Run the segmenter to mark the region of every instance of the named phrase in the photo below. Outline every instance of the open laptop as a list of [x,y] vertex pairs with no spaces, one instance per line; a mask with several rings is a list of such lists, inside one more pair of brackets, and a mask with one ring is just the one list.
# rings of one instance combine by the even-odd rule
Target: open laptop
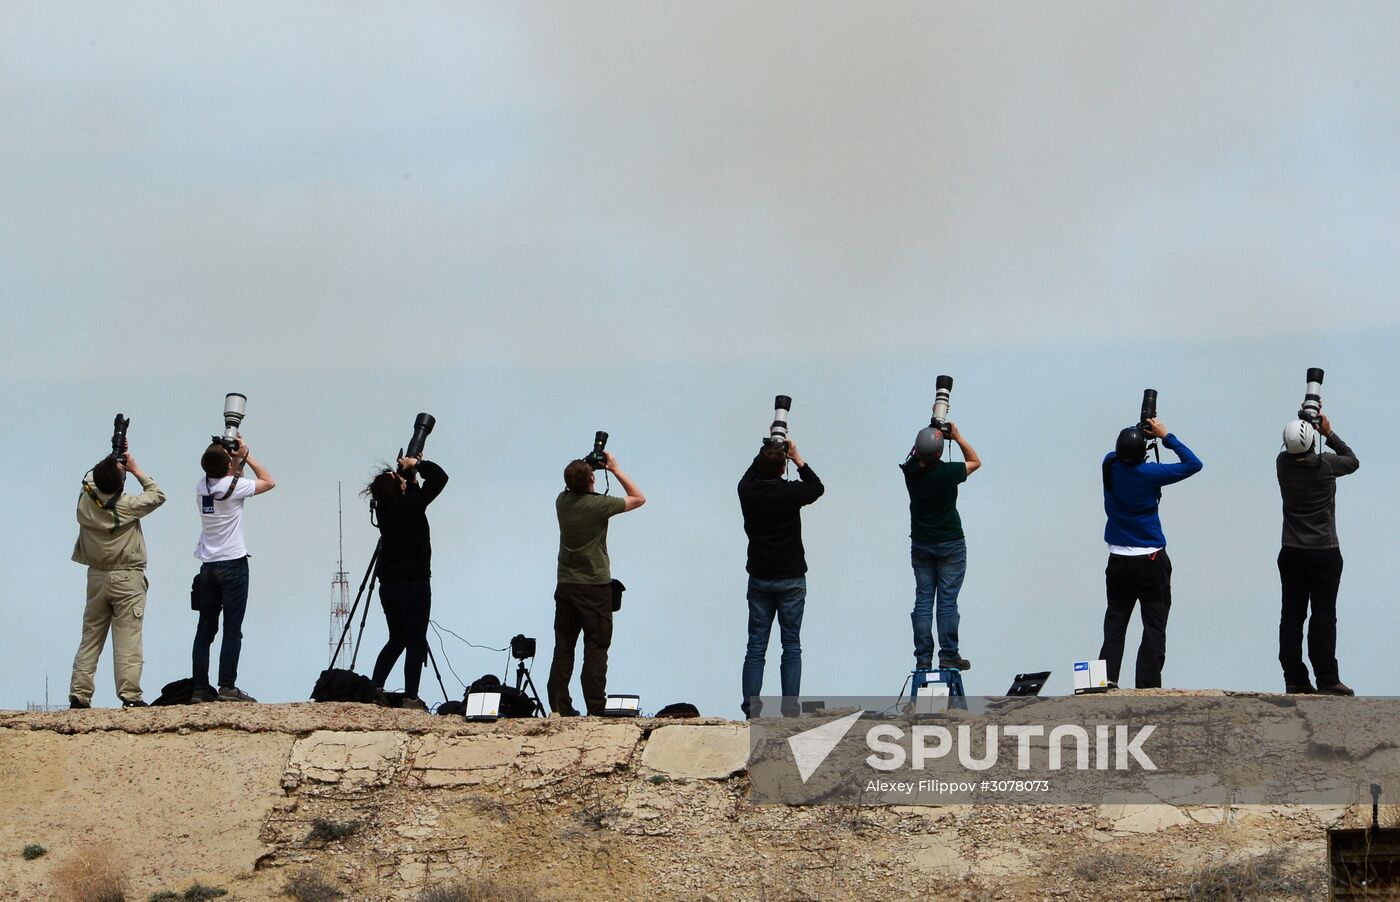
[[1050,671],[1026,673],[1016,675],[1011,686],[1005,694],[1009,697],[1015,697],[1038,696],[1050,675]]

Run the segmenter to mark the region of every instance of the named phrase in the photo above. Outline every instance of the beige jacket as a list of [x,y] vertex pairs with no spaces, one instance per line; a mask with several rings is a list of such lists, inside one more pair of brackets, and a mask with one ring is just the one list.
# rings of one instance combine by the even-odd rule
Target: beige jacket
[[140,480],[143,491],[138,495],[121,494],[112,510],[101,506],[111,499],[111,495],[97,492],[90,482],[85,482],[78,500],[76,516],[80,529],[71,560],[99,570],[146,569],[147,551],[139,519],[153,511],[165,502],[165,495],[153,479],[147,477]]

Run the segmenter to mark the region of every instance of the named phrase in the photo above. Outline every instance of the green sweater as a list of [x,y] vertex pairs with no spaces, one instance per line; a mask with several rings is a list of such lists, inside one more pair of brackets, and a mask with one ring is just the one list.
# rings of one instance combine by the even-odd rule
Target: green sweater
[[910,500],[911,538],[914,542],[935,543],[957,540],[964,537],[960,519],[956,506],[959,485],[967,479],[967,465],[962,462],[950,463],[936,460],[927,466],[921,466],[919,460],[911,459],[901,466]]

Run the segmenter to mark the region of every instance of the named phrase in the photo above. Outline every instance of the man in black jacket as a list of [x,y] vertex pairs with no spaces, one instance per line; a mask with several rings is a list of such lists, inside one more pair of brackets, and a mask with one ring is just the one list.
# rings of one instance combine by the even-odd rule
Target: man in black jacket
[[[737,485],[748,543],[748,644],[742,672],[743,710],[747,717],[757,716],[750,703],[761,694],[766,652],[774,619],[779,622],[782,651],[780,670],[782,694],[785,698],[800,696],[801,664],[800,632],[805,604],[807,568],[801,534],[800,509],[823,495],[824,486],[790,440],[785,443],[766,442]],[[783,478],[788,459],[797,466],[797,481]]]
[[[431,540],[426,508],[444,489],[449,477],[440,467],[429,461],[405,457],[398,460],[398,471],[386,469],[373,480],[368,489],[376,504],[381,541],[377,566],[381,600],[390,636],[377,658],[373,672],[373,683],[382,689],[400,654],[404,654],[404,706],[427,710],[418,697],[421,674],[427,658],[431,596],[430,585]],[[420,487],[417,476],[422,475],[423,483]]]
[[[1293,420],[1284,429],[1285,450],[1276,457],[1276,470],[1283,503],[1282,547],[1277,560],[1282,586],[1282,609],[1279,632],[1279,659],[1284,671],[1285,692],[1303,694],[1321,693],[1348,696],[1355,693],[1340,680],[1336,653],[1336,604],[1343,563],[1335,523],[1336,478],[1357,471],[1360,462],[1352,451],[1333,431],[1329,419],[1323,415],[1316,430],[1306,420]],[[1303,630],[1310,603],[1312,611],[1307,631],[1308,654],[1317,683],[1314,689],[1302,659]],[[1332,451],[1314,454],[1315,431],[1321,433]]]

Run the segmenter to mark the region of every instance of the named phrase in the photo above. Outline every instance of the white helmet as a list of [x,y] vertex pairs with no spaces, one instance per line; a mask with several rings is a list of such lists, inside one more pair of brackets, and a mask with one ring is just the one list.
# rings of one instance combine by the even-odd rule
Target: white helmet
[[1313,448],[1316,437],[1316,431],[1312,424],[1302,419],[1296,419],[1288,423],[1283,430],[1283,443],[1288,453],[1296,455],[1307,453]]

